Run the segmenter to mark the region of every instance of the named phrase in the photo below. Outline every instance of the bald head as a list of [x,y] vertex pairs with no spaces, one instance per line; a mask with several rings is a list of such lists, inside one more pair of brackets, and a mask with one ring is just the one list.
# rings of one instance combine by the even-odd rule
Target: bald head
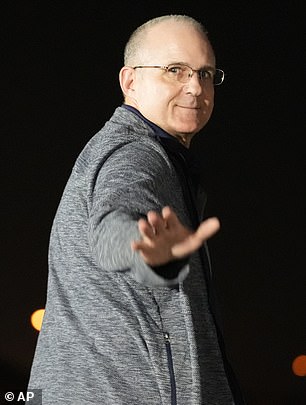
[[136,29],[132,34],[126,45],[124,53],[124,64],[127,66],[131,66],[138,64],[145,63],[145,55],[152,50],[150,41],[157,34],[163,33],[167,39],[167,31],[171,31],[173,33],[174,30],[184,26],[196,31],[208,41],[207,32],[202,24],[193,18],[185,15],[167,15],[165,16],[158,17],[148,21]]

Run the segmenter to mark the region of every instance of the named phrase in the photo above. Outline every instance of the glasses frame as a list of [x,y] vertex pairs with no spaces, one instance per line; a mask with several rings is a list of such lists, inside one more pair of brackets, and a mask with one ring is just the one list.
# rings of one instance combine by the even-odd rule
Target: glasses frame
[[[205,80],[200,76],[200,72],[205,71],[209,71],[213,70],[213,84],[214,86],[218,86],[222,84],[224,80],[225,76],[225,72],[221,69],[204,69],[206,68],[198,69],[194,69],[188,65],[183,63],[172,63],[174,64],[164,65],[139,65],[131,67],[134,69],[147,68],[155,68],[162,69],[168,72],[170,67],[185,67],[189,69],[188,78],[186,81],[177,80],[178,82],[183,83],[187,83],[190,78],[194,75],[192,74],[197,73],[200,81],[202,82]],[[215,78],[217,73],[221,75],[220,82],[216,83],[214,81]]]

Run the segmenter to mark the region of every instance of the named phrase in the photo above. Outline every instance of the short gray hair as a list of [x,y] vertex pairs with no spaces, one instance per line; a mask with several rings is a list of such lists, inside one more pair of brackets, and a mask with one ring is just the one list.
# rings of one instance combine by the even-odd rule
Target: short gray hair
[[200,22],[189,16],[185,15],[165,15],[158,17],[154,18],[146,22],[140,26],[133,32],[128,41],[125,47],[124,54],[124,64],[127,66],[131,66],[135,63],[139,63],[136,60],[139,54],[139,51],[146,35],[150,28],[156,25],[165,21],[171,21],[184,23],[191,26],[197,30],[205,36],[207,36],[207,32],[204,26]]

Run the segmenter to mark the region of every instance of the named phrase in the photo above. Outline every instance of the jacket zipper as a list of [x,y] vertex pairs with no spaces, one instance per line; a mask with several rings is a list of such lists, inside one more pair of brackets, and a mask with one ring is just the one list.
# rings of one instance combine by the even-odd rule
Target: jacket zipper
[[173,363],[172,353],[171,349],[170,336],[168,332],[164,332],[164,338],[166,349],[168,365],[170,378],[171,392],[171,405],[177,405],[176,385],[175,378]]

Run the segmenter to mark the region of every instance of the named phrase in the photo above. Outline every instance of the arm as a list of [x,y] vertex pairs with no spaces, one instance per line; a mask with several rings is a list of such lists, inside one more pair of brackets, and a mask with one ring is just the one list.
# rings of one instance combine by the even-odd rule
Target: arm
[[[187,256],[192,250],[196,250],[203,239],[201,232],[193,236],[191,232],[180,223],[175,214],[167,208],[162,211],[162,207],[172,202],[175,194],[169,185],[175,183],[174,174],[159,152],[136,143],[127,145],[114,153],[106,162],[100,170],[97,176],[94,191],[92,207],[90,211],[90,243],[99,265],[103,269],[109,271],[129,271],[136,280],[148,285],[171,285],[176,284],[184,279],[188,273],[188,266],[181,265],[173,279],[165,279],[154,270],[154,266],[163,265],[174,260]],[[164,220],[167,225],[167,230],[164,234],[161,229]],[[155,244],[154,248],[148,249],[152,243],[153,238]],[[162,212],[160,216],[152,211]],[[158,229],[158,235],[153,233]],[[148,212],[148,221],[145,220]]]

